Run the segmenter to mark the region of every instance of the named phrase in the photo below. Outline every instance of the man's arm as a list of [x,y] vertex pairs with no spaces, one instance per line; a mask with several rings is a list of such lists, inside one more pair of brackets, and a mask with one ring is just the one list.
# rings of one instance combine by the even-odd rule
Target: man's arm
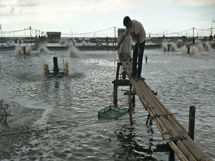
[[118,44],[115,49],[115,50],[119,50],[118,49],[120,45],[123,41],[125,39],[126,35],[123,34]]
[[140,45],[139,33],[137,35],[137,47],[138,55],[142,54],[141,53],[140,47],[139,43]]

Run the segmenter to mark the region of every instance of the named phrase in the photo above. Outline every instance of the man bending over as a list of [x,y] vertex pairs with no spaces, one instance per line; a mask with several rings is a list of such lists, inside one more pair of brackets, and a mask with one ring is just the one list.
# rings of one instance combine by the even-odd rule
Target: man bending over
[[[146,36],[144,28],[140,22],[135,20],[131,20],[127,15],[126,17],[124,17],[123,23],[126,28],[124,33],[115,49],[116,50],[118,49],[121,43],[122,43],[126,36],[130,34],[132,38],[132,39],[135,43],[135,46],[133,52],[133,61],[132,72],[131,76],[135,78],[135,80],[137,80],[141,78],[142,63],[143,55],[145,44]],[[137,66],[137,56],[138,58],[138,69]]]

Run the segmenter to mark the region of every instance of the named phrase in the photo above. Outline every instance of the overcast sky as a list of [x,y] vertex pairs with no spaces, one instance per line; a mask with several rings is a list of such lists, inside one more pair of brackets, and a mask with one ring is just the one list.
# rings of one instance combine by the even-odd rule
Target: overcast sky
[[[121,28],[123,27],[123,18],[128,15],[132,19],[136,19],[142,23],[147,33],[160,33],[167,32],[167,34],[172,32],[181,31],[193,28],[193,27],[201,29],[211,28],[213,19],[215,20],[215,0],[0,0],[0,23],[2,26],[3,31],[21,30],[30,26],[35,29],[47,32],[48,31],[59,31],[65,34],[78,33],[92,32],[109,28],[111,29],[101,32],[96,32],[95,36],[114,36],[114,26]],[[90,34],[85,34],[82,36],[94,36],[94,32]],[[24,32],[20,32],[16,35],[24,35]],[[214,22],[212,27],[215,27],[215,22]]]

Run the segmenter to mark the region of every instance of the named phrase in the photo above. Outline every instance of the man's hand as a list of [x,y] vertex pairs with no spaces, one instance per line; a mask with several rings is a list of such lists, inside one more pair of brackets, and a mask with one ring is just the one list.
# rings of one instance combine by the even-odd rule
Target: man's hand
[[138,55],[142,54],[141,53],[141,51],[139,47],[138,49]]
[[119,46],[117,45],[115,48],[115,50],[118,50]]

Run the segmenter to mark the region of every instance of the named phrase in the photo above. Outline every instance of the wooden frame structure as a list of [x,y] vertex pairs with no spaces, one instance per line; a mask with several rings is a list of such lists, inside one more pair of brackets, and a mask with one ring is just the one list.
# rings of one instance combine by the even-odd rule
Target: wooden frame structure
[[[174,160],[174,154],[182,161],[212,161],[212,159],[193,141],[194,137],[195,110],[195,107],[190,108],[189,130],[189,134],[183,126],[179,122],[174,116],[164,105],[156,96],[155,94],[144,80],[138,80],[136,81],[132,78],[130,76],[132,72],[132,59],[124,60],[117,63],[116,79],[112,83],[114,84],[113,101],[114,105],[117,106],[117,90],[118,86],[130,86],[130,91],[127,91],[125,94],[129,96],[129,108],[130,124],[133,124],[132,118],[131,97],[137,94],[140,100],[146,111],[148,111],[150,120],[155,122],[160,132],[163,139],[166,144],[161,146],[164,146],[169,153],[169,161]],[[119,79],[120,66],[121,66],[129,79]],[[156,150],[159,151],[159,145]],[[133,91],[131,90],[133,86]]]

